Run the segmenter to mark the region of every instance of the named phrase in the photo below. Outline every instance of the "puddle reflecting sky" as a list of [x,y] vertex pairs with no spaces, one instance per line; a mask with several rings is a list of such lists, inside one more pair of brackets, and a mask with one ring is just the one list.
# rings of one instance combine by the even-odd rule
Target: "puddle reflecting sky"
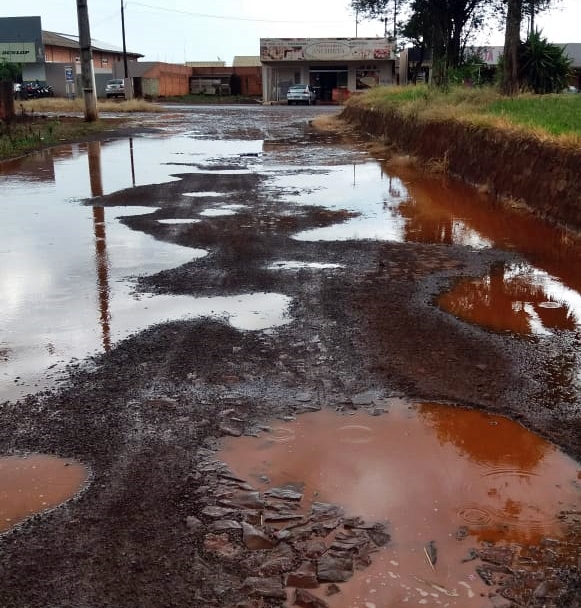
[[[155,322],[218,311],[217,315],[245,328],[253,325],[245,317],[254,318],[254,328],[285,323],[286,299],[276,294],[254,294],[253,299],[194,303],[193,297],[134,297],[132,277],[172,268],[206,254],[202,251],[167,244],[125,227],[117,217],[134,213],[152,213],[153,209],[90,209],[81,200],[142,184],[175,180],[172,174],[217,170],[226,173],[261,171],[268,176],[266,188],[299,206],[315,205],[358,212],[358,216],[330,227],[302,232],[294,236],[300,240],[371,239],[465,245],[476,248],[495,246],[521,252],[529,264],[505,269],[502,289],[495,268],[481,282],[461,283],[442,305],[454,315],[498,329],[538,333],[577,326],[581,317],[581,275],[578,271],[581,248],[570,236],[531,217],[501,210],[483,196],[458,183],[418,174],[401,166],[388,171],[378,162],[365,159],[364,154],[329,144],[304,146],[296,126],[288,127],[288,118],[273,111],[273,120],[295,137],[282,146],[260,139],[213,139],[193,122],[189,127],[184,121],[164,134],[108,142],[64,146],[0,164],[0,224],[1,228],[0,257],[0,401],[48,385],[46,369],[56,365],[53,374],[73,357],[81,358]],[[240,206],[228,204],[227,192],[188,192],[187,196],[208,197],[207,216],[237,212]],[[313,164],[305,165],[305,156],[291,152],[301,147],[312,152]],[[248,124],[257,120],[251,109],[236,109]],[[205,120],[215,124],[215,114],[205,109]],[[270,121],[270,111],[259,110],[260,117]],[[184,218],[178,219],[173,230],[179,230]],[[204,220],[204,213],[188,221]],[[502,323],[494,325],[496,317],[502,317]]]
[[581,322],[581,273],[577,272],[581,259],[581,242],[571,234],[518,211],[502,209],[489,198],[458,182],[420,174],[409,169],[397,167],[386,173],[377,162],[366,162],[358,164],[327,168],[324,175],[308,170],[284,177],[284,185],[289,188],[288,198],[300,204],[318,204],[335,210],[346,209],[360,214],[339,224],[300,232],[293,237],[302,241],[333,241],[365,239],[467,246],[476,249],[495,247],[521,253],[528,262],[505,269],[504,278],[499,281],[498,268],[491,269],[489,275],[477,281],[466,281],[440,300],[442,307],[458,317],[499,331],[508,330],[526,334],[544,334],[556,329],[576,329]]
[[[304,483],[304,496],[301,507],[308,511],[313,501],[331,502],[345,506],[348,516],[360,516],[369,521],[388,521],[393,543],[375,555],[371,567],[356,573],[352,581],[341,585],[341,594],[326,599],[332,608],[366,608],[369,601],[379,608],[395,608],[405,604],[482,608],[481,594],[488,590],[475,573],[478,563],[461,561],[483,541],[529,544],[537,543],[544,536],[560,537],[566,531],[559,515],[569,509],[576,511],[581,505],[581,488],[578,465],[547,442],[507,419],[469,410],[434,404],[409,405],[404,401],[392,399],[389,413],[375,418],[361,411],[351,416],[325,411],[301,415],[294,422],[273,422],[271,431],[258,437],[227,438],[219,455],[231,468],[234,473],[262,490],[290,483]],[[426,561],[423,546],[434,540],[439,554],[434,572]],[[420,580],[433,582],[451,592],[449,596]],[[456,534],[466,529],[465,537]]]
[[451,291],[439,297],[438,302],[443,309],[465,320],[500,332],[507,331],[523,334],[547,334],[554,330],[573,330],[581,323],[581,297],[579,293],[566,287],[545,273],[528,265],[500,264],[493,265],[487,276],[480,279],[465,279],[457,283]]
[[205,144],[193,138],[179,138],[181,154],[177,155],[174,138],[145,138],[104,144],[67,145],[0,165],[0,224],[2,231],[0,256],[0,400],[13,399],[51,384],[69,361],[109,347],[117,341],[152,324],[180,318],[210,315],[218,317],[241,329],[261,329],[289,322],[286,313],[290,300],[278,294],[254,294],[228,298],[202,298],[134,295],[134,278],[174,267],[206,255],[206,251],[165,243],[122,225],[118,217],[153,213],[153,208],[92,208],[82,204],[82,200],[144,183],[169,181],[176,168],[162,162],[187,155],[200,159],[210,154],[239,154],[240,150],[255,150],[257,143],[221,142]]

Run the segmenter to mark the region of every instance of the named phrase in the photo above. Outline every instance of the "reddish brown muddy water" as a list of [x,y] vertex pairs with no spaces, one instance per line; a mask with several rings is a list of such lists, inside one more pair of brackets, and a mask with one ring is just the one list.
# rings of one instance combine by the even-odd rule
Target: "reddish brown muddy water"
[[[522,262],[493,265],[484,276],[460,281],[437,300],[442,309],[466,321],[498,331],[540,335],[564,330],[578,332],[581,321],[581,245],[573,235],[525,214],[498,206],[489,197],[457,182],[424,175],[409,168],[393,166],[336,143],[316,147],[296,139],[274,145],[267,125],[303,120],[324,110],[253,107],[241,109],[197,109],[195,118],[165,118],[171,124],[164,134],[109,142],[62,146],[0,166],[0,225],[2,229],[0,261],[0,403],[52,385],[70,361],[113,348],[122,338],[166,320],[212,316],[242,331],[260,331],[291,322],[288,312],[292,298],[279,293],[251,293],[209,298],[135,292],[136,277],[154,274],[208,255],[206,250],[180,246],[126,227],[122,217],[155,215],[157,207],[101,207],[98,197],[140,185],[175,181],[177,173],[262,173],[267,187],[297,205],[317,205],[355,215],[344,222],[295,234],[297,241],[373,240],[453,245],[481,250],[495,248],[521,254]],[[343,586],[341,596],[327,599],[333,608],[385,608],[405,604],[482,608],[483,583],[474,573],[474,562],[461,562],[471,547],[485,541],[536,543],[541,536],[562,534],[560,511],[580,509],[578,467],[549,444],[507,420],[456,408],[392,401],[388,414],[372,418],[361,412],[349,417],[327,412],[302,415],[296,422],[275,423],[272,433],[226,441],[224,457],[236,472],[259,485],[263,473],[276,486],[294,480],[305,484],[305,509],[313,499],[343,504],[350,514],[389,522],[393,543],[376,555],[372,566]],[[19,505],[18,509],[0,513],[0,522],[10,523],[64,501],[80,489],[87,473],[47,457],[38,470],[16,457],[7,457],[0,466],[1,503]],[[163,218],[160,222],[172,232],[240,211],[225,191],[184,192],[183,199],[199,198],[205,207],[189,218]],[[433,539],[439,549],[435,573],[425,561],[423,546]],[[219,131],[226,114],[240,128],[238,140]],[[301,264],[285,259],[270,262],[266,269],[277,273]],[[459,541],[455,535],[466,526],[469,536]],[[55,479],[55,470],[72,477]],[[50,487],[39,484],[39,471]],[[235,169],[213,168],[234,163]]]
[[0,458],[0,532],[14,526],[27,517],[57,506],[74,496],[82,489],[88,478],[88,469],[83,465],[73,460],[38,454],[32,454],[25,456],[9,456]]
[[[196,109],[196,121],[177,115],[165,118],[168,126],[163,134],[115,141],[62,146],[0,165],[0,223],[3,237],[0,252],[0,400],[14,399],[56,383],[68,362],[112,347],[120,340],[155,323],[211,314],[240,329],[259,331],[292,321],[285,314],[292,301],[280,293],[254,293],[232,298],[199,298],[132,293],[136,276],[150,275],[205,256],[209,252],[165,242],[124,226],[122,217],[155,214],[156,207],[99,207],[98,198],[102,195],[145,184],[176,181],[176,173],[224,172],[215,163],[230,163],[229,173],[262,173],[267,176],[266,187],[282,193],[292,202],[348,211],[356,216],[344,222],[295,234],[295,240],[369,240],[450,244],[480,249],[494,247],[522,253],[522,263],[489,269],[489,275],[458,286],[439,301],[445,310],[467,321],[500,330],[540,334],[562,329],[578,329],[581,316],[581,275],[576,271],[581,261],[581,245],[570,234],[527,215],[498,207],[490,198],[454,181],[426,176],[411,169],[370,159],[365,152],[331,143],[320,146],[272,143],[268,131],[316,114],[309,109],[300,115],[285,108],[253,108],[229,110]],[[242,206],[230,203],[228,192],[185,192],[207,202],[207,208],[190,218],[161,219],[168,230],[178,231],[220,215],[236,214]],[[239,140],[215,131],[219,112],[232,112],[241,131]],[[279,260],[279,269],[293,260]]]
[[[490,543],[519,545],[523,550],[545,537],[560,538],[565,532],[566,514],[581,507],[580,467],[550,444],[508,419],[465,409],[431,403],[411,404],[401,399],[389,399],[387,413],[377,417],[360,411],[350,416],[329,411],[304,414],[292,422],[273,422],[271,431],[257,437],[227,438],[220,456],[236,474],[262,490],[290,483],[299,484],[305,489],[301,507],[308,510],[313,502],[329,502],[344,506],[347,516],[361,516],[367,521],[387,522],[392,541],[374,556],[372,565],[341,585],[341,593],[324,599],[334,608],[393,608],[404,605],[461,607],[489,607],[488,588],[475,572],[476,562],[469,560],[471,549]],[[437,546],[437,562],[432,569],[423,549],[432,540]],[[318,592],[324,598],[322,586]]]

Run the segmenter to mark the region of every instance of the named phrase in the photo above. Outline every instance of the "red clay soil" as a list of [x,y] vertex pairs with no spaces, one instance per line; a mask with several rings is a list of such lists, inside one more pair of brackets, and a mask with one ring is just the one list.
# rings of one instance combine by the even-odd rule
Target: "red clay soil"
[[523,202],[535,213],[548,220],[577,230],[581,228],[581,191],[579,187],[579,169],[581,165],[581,149],[541,140],[532,135],[508,133],[487,126],[467,125],[454,121],[430,121],[407,118],[393,112],[347,105],[340,117],[373,136],[387,141],[406,153],[412,155],[426,163],[440,162],[448,172],[474,185],[484,186],[490,193],[502,199],[508,198]]

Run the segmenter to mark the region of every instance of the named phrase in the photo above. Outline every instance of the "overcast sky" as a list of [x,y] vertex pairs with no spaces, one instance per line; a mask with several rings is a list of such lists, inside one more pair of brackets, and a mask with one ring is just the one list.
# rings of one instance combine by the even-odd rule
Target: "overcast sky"
[[[127,49],[145,55],[145,60],[173,62],[225,60],[230,65],[234,55],[259,55],[259,37],[354,37],[356,32],[355,18],[349,8],[349,0],[213,0],[147,0],[139,1],[125,0],[125,28]],[[43,29],[76,35],[78,31],[75,0],[27,0],[21,8],[8,8],[5,2],[0,16],[41,16]],[[581,0],[561,0],[560,7],[538,17],[537,23],[546,37],[553,41],[562,43],[581,42]],[[88,0],[92,38],[122,47],[121,0]],[[364,21],[357,26],[358,36],[379,36],[384,34],[384,23]],[[502,33],[496,32],[485,41],[489,44],[502,44]]]

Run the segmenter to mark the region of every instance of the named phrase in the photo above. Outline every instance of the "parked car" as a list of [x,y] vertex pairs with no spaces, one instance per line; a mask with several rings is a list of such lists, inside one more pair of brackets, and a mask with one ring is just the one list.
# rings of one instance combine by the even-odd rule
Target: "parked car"
[[106,84],[105,91],[107,99],[120,97],[125,98],[124,83],[124,79],[111,79]]
[[297,84],[289,87],[287,94],[287,101],[288,105],[297,104],[306,104],[308,105],[315,104],[317,99],[317,93],[311,85]]

